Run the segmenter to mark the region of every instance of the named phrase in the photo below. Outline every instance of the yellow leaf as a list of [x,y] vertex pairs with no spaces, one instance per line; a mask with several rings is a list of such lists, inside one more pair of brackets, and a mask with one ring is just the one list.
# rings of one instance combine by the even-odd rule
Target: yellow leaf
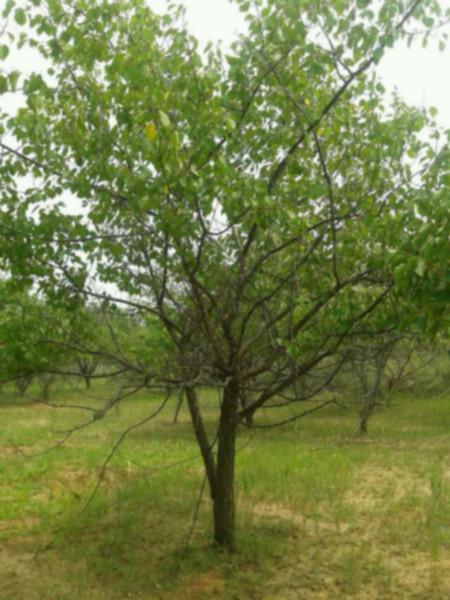
[[145,130],[145,136],[152,142],[154,142],[156,138],[157,134],[157,132],[156,127],[154,123],[150,123],[146,125]]
[[166,194],[170,193],[168,192],[170,191],[168,186],[166,185],[164,185],[163,188],[163,192]]

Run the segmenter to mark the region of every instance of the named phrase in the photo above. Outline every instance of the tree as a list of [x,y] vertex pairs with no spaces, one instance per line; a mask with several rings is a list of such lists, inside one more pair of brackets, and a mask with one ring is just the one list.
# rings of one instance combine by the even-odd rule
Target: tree
[[[54,335],[62,334],[70,327],[72,315],[61,309],[57,310],[51,309],[26,289],[17,288],[11,281],[3,280],[0,284],[0,382],[14,382],[21,396],[25,393],[34,377],[43,377],[44,373],[50,373],[56,369],[64,369],[68,360],[68,353],[44,343],[50,332]],[[43,396],[47,395],[47,382],[43,382]]]
[[80,373],[85,380],[86,388],[89,389],[91,385],[91,378],[94,373],[99,365],[99,358],[95,356],[91,357],[87,357],[82,355],[78,355],[76,359],[77,363]]
[[[385,51],[414,28],[435,28],[445,16],[435,0],[333,2],[266,0],[236,0],[248,23],[248,34],[238,39],[227,56],[210,44],[203,53],[183,26],[182,9],[175,7],[159,18],[140,0],[101,1],[27,0],[7,3],[6,10],[22,28],[18,42],[35,48],[46,60],[49,68],[21,80],[25,103],[13,116],[2,115],[2,232],[17,248],[13,255],[6,246],[3,258],[16,277],[35,281],[52,303],[68,295],[100,300],[107,305],[124,306],[161,323],[175,356],[169,372],[150,373],[142,366],[132,366],[145,385],[166,385],[185,394],[208,480],[213,505],[215,542],[230,549],[234,547],[234,477],[237,427],[281,395],[289,402],[301,402],[319,391],[313,386],[306,394],[296,393],[296,383],[331,361],[330,382],[346,360],[337,353],[345,341],[368,330],[374,335],[390,326],[385,310],[398,297],[413,310],[402,289],[426,273],[419,256],[408,269],[398,268],[404,254],[416,248],[416,234],[428,217],[430,203],[438,213],[449,193],[446,165],[431,139],[440,135],[430,112],[408,107],[397,98],[388,101],[374,71]],[[197,390],[213,384],[222,390],[216,436],[208,437]],[[70,217],[61,207],[64,192],[77,199],[82,209]],[[444,250],[444,231],[433,241],[434,257]],[[431,311],[435,323],[442,319],[442,304]]]
[[[417,345],[417,340],[407,340],[407,336],[401,336],[395,330],[386,334],[378,336],[373,340],[364,339],[356,341],[348,350],[350,367],[355,381],[354,392],[361,403],[359,419],[359,434],[364,436],[368,431],[368,422],[375,409],[381,405],[383,394],[391,391],[402,377],[414,350],[414,341]],[[403,346],[408,351],[404,361],[399,361],[399,352],[396,352],[399,346]],[[385,391],[384,388],[385,379],[388,379]]]

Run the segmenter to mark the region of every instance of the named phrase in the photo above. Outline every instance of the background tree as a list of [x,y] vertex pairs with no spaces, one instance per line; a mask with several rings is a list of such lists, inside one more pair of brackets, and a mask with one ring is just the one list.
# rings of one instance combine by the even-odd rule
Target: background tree
[[[2,232],[15,246],[14,254],[6,248],[4,258],[16,276],[37,281],[50,302],[60,303],[65,294],[100,300],[109,307],[123,305],[161,323],[174,353],[170,370],[151,377],[185,394],[208,479],[213,504],[215,541],[228,549],[234,546],[234,470],[237,426],[282,394],[293,403],[302,398],[291,392],[296,384],[335,357],[345,341],[364,332],[383,333],[389,321],[383,308],[399,294],[409,312],[415,306],[404,295],[405,282],[424,276],[422,252],[429,252],[416,241],[430,210],[439,214],[448,195],[446,148],[437,152],[425,129],[439,137],[431,114],[386,98],[373,68],[402,34],[407,21],[433,28],[444,15],[435,0],[331,2],[237,1],[248,23],[248,35],[240,37],[227,57],[210,45],[203,54],[182,24],[182,9],[176,8],[159,18],[141,0],[122,0],[114,3],[55,0],[9,3],[5,11],[24,27],[18,41],[36,48],[49,64],[49,71],[30,75],[21,82],[26,103],[13,115],[2,115]],[[197,392],[200,387],[214,385],[222,390],[216,434],[208,437]],[[82,210],[70,217],[62,211],[62,193],[77,198]],[[445,250],[445,229],[432,243],[434,261]],[[442,303],[429,313],[435,325],[442,319]],[[337,359],[329,375],[330,382],[345,361]],[[150,377],[141,371],[142,385],[150,385]],[[402,267],[405,254],[414,256]]]
[[[406,367],[411,358],[414,348],[410,340],[394,331],[376,338],[374,342],[368,339],[356,340],[349,350],[349,366],[355,382],[354,392],[361,404],[359,419],[359,435],[367,434],[369,419],[376,409],[383,404],[383,396],[387,396],[399,382]],[[400,346],[407,352],[403,362],[400,358]],[[410,341],[411,348],[407,348]]]
[[[50,308],[27,289],[20,289],[7,280],[2,280],[1,285],[0,316],[0,380],[4,382],[15,382],[20,394],[24,394],[33,379],[49,375],[57,369],[65,370],[69,359],[68,352],[62,352],[60,348],[53,348],[45,344],[45,339],[49,336],[50,332],[54,335],[61,335],[70,325],[71,314],[61,309]],[[43,382],[43,396],[46,400],[50,380]]]

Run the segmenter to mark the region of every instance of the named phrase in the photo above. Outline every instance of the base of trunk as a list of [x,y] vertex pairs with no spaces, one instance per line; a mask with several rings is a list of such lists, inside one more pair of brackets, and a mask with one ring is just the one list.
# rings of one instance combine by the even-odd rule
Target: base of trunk
[[218,444],[214,509],[214,539],[217,544],[229,551],[233,551],[235,546],[235,490],[234,492],[236,440],[238,417],[239,396],[237,387],[231,382],[225,387],[221,411],[218,438]]

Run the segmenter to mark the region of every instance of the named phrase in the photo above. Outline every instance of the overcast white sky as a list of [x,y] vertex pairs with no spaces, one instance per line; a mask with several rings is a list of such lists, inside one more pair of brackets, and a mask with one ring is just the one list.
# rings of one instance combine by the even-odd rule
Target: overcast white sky
[[[439,51],[435,43],[426,48],[421,48],[420,43],[416,44],[408,50],[405,45],[391,48],[377,69],[388,90],[392,90],[396,87],[404,100],[416,106],[434,106],[439,110],[438,121],[444,126],[450,128],[450,46],[443,52]],[[237,34],[245,30],[245,22],[235,5],[228,0],[184,0],[189,25],[195,35],[201,42],[222,40],[225,45],[229,45]],[[147,0],[149,6],[158,12],[164,12],[169,0]],[[440,0],[441,6],[445,8],[450,7],[450,0]]]

